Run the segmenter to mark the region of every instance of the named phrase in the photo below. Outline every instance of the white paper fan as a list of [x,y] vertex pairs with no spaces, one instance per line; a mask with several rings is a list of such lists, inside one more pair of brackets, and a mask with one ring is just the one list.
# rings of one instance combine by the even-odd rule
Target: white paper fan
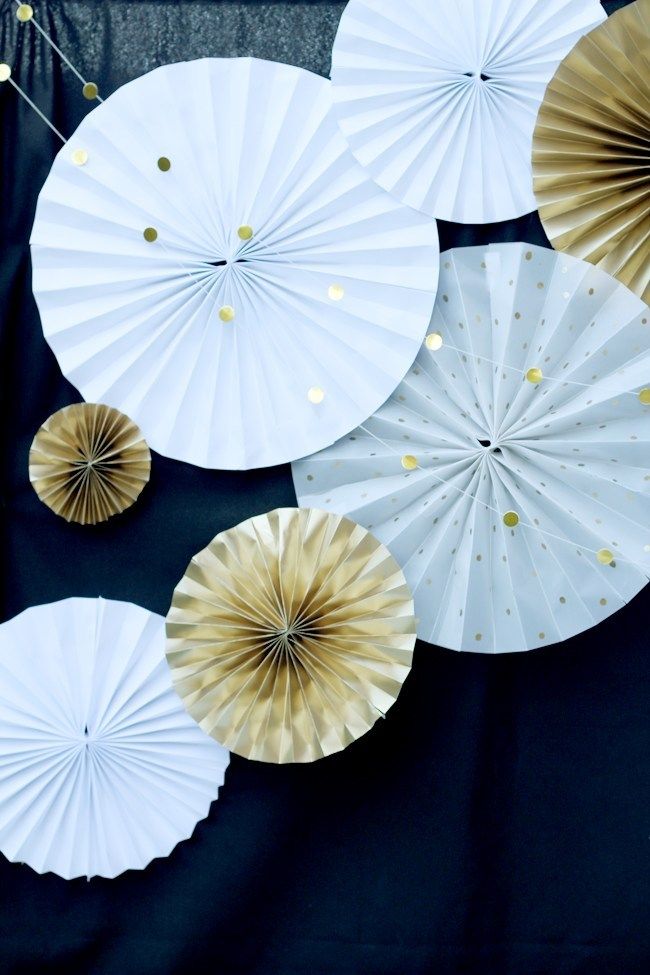
[[547,84],[558,64],[582,35],[606,17],[598,0],[350,0],[342,17],[333,50],[332,83],[338,120],[354,154],[379,184],[407,204],[440,218],[466,223],[484,223],[514,218],[537,208],[532,190],[531,151],[536,114]]
[[165,659],[164,619],[129,603],[99,599],[73,598],[29,609],[0,627],[0,849],[9,860],[25,862],[39,873],[51,871],[67,879],[79,876],[113,877],[128,869],[142,869],[154,858],[168,855],[178,842],[191,836],[196,823],[205,817],[223,781],[230,754],[202,732],[186,712],[174,689]]
[[64,373],[87,400],[105,402],[132,416],[155,451],[206,467],[249,468],[285,462],[331,443],[369,415],[392,391],[416,356],[434,304],[439,259],[436,224],[381,192],[350,153],[332,114],[329,81],[298,68],[252,59],[208,59],[164,66],[124,86],[88,115],[56,159],[40,196],[32,236],[34,288],[46,336]]
[[518,243],[456,249],[442,255],[440,289],[429,333],[412,369],[392,396],[363,427],[323,452],[293,465],[294,481],[301,505],[321,507],[350,516],[386,544],[398,561],[414,594],[419,637],[448,648],[493,652],[521,650],[554,643],[587,629],[615,611],[639,591],[650,575],[650,405],[650,311],[640,299],[604,272],[583,261],[542,248]]

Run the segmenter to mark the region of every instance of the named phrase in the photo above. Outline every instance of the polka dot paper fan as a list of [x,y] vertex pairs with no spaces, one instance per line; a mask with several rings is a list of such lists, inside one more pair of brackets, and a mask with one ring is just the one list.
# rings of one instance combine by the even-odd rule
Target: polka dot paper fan
[[413,367],[388,401],[366,423],[331,447],[292,466],[299,503],[345,514],[371,530],[392,551],[413,591],[420,638],[452,649],[494,652],[525,650],[558,642],[591,627],[623,605],[644,586],[650,573],[650,311],[643,301],[604,271],[583,261],[539,247],[518,243],[450,250],[441,256],[440,289],[429,332]]
[[155,451],[199,466],[238,469],[278,464],[319,449],[352,429],[390,394],[416,356],[434,304],[439,256],[436,222],[402,205],[378,187],[351,154],[333,115],[329,81],[296,67],[246,58],[201,60],[163,66],[121,87],[86,117],[56,159],[40,195],[31,239],[35,293],[45,334],[63,372],[87,400],[106,403],[131,416]]

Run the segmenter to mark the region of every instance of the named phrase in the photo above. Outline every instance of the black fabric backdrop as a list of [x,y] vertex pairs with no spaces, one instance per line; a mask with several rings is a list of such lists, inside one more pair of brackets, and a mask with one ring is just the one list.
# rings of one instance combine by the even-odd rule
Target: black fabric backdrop
[[[233,757],[221,796],[190,840],[142,872],[129,872],[115,880],[67,881],[0,860],[0,970],[4,973],[48,972],[161,975],[189,972],[318,975],[461,973],[481,975],[635,975],[650,970],[647,905],[648,801],[648,596],[645,592],[609,620],[569,642],[526,654],[486,657],[418,644],[413,671],[389,716],[345,752],[309,766],[272,767]],[[163,615],[187,561],[219,531],[273,507],[296,503],[288,466],[239,474],[201,470],[154,455],[151,483],[134,509],[96,529],[68,525],[39,503],[27,480],[27,454],[34,431],[51,412],[80,398],[62,376],[42,334],[31,291],[28,240],[37,195],[59,143],[6,84],[0,88],[1,298],[0,392],[2,452],[2,620],[36,604],[80,594],[130,600]],[[327,75],[330,50],[343,3],[273,3],[35,0],[36,15],[83,74],[97,81],[103,94],[161,63],[205,56],[255,55],[294,63]],[[0,58],[13,66],[15,78],[67,136],[91,106],[80,95],[79,84],[31,27],[17,24],[12,0],[0,0]],[[504,239],[547,244],[536,214],[505,224],[474,228],[440,223],[441,247]],[[604,3],[609,13],[622,3]]]

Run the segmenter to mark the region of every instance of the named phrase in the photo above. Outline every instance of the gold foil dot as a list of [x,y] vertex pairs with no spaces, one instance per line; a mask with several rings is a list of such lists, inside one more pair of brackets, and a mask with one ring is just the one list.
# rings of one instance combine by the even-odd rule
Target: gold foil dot
[[650,405],[650,386],[645,388],[641,389],[638,395],[639,401],[644,405]]
[[143,236],[146,241],[150,243],[157,241],[158,234],[156,229],[152,227],[147,227],[143,232]]
[[538,633],[539,639],[545,639],[545,632],[541,631]]
[[85,165],[88,159],[88,152],[84,149],[78,148],[73,151],[71,155],[72,160],[75,165],[80,166]]
[[596,553],[596,557],[599,563],[604,565],[608,565],[612,563],[614,559],[614,555],[609,549],[603,548]]
[[219,310],[219,315],[220,319],[224,322],[229,322],[235,319],[235,312],[234,308],[230,305],[223,305]]
[[562,604],[564,604],[566,603],[566,599],[564,596],[560,596],[559,598],[559,602]]
[[482,634],[479,632],[475,634],[475,639],[476,641],[480,641],[482,638]]
[[428,349],[432,351],[436,351],[441,348],[443,344],[443,340],[441,334],[436,332],[432,332],[427,335],[425,339],[425,344]]
[[323,389],[317,386],[313,386],[309,388],[307,393],[307,397],[310,402],[314,404],[320,404],[323,400],[325,395]]
[[157,161],[157,165],[159,169],[163,172],[168,172],[171,168],[171,162],[168,157],[161,156]]
[[604,607],[607,603],[607,599],[603,597],[599,600],[599,604]]
[[245,241],[250,240],[253,236],[253,230],[252,226],[248,225],[242,225],[238,227],[237,233],[240,239]]
[[532,259],[532,253],[531,251],[527,251],[525,254],[525,259],[528,261]]
[[543,378],[542,370],[538,367],[531,367],[526,373],[526,378],[529,382],[533,384],[537,384],[541,382]]
[[88,100],[95,100],[98,96],[98,87],[96,83],[92,82],[87,82],[83,85],[82,92],[83,96]]
[[335,283],[328,286],[328,296],[330,300],[335,301],[340,301],[344,297],[345,291],[342,285]]
[[17,9],[16,13],[17,19],[21,22],[28,22],[33,16],[33,8],[28,4],[20,4]]
[[404,469],[409,471],[414,470],[418,467],[418,463],[417,458],[413,455],[408,454],[401,457],[401,464]]
[[6,81],[10,78],[11,74],[11,69],[9,65],[5,63],[0,63],[0,82]]
[[508,527],[512,528],[517,526],[519,522],[519,517],[517,513],[513,511],[507,511],[503,516],[503,523]]

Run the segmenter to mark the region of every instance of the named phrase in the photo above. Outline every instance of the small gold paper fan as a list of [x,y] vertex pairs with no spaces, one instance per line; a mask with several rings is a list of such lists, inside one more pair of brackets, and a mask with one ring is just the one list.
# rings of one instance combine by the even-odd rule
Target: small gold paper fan
[[370,729],[394,702],[411,667],[416,628],[413,601],[402,572],[386,548],[365,529],[343,517],[312,509],[279,509],[251,519],[219,535],[193,559],[175,591],[167,620],[167,656],[175,686],[189,712],[207,733],[232,751],[249,758],[276,763],[311,761],[340,750]]
[[557,69],[548,86],[537,119],[533,143],[534,188],[544,229],[554,247],[601,266],[645,300],[650,302],[650,0],[638,0],[615,13],[579,41]]
[[131,419],[117,410],[102,404],[80,403],[63,408],[50,416],[36,434],[29,453],[29,478],[40,499],[57,514],[68,520],[83,524],[97,524],[133,505],[149,479],[151,459],[149,449],[139,429]]

